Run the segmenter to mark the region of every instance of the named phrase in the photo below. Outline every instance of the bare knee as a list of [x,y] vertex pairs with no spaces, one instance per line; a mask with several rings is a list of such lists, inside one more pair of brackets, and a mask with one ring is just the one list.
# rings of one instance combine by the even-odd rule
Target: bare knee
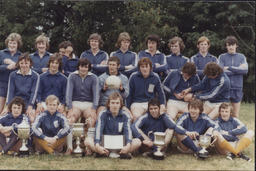
[[254,132],[252,130],[248,130],[245,135],[245,137],[247,137],[251,139],[254,137]]

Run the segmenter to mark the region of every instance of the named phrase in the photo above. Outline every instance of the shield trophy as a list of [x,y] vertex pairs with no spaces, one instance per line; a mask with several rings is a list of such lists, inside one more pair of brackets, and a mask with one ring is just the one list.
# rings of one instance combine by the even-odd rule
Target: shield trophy
[[19,150],[19,156],[25,156],[29,155],[29,150],[26,146],[25,143],[26,145],[26,141],[30,136],[30,127],[24,116],[22,121],[18,126],[16,123],[17,127],[17,133],[18,131],[17,135],[13,129],[14,134],[18,136],[21,140],[22,138],[22,145]]
[[164,155],[162,151],[161,153],[161,149],[163,149],[160,147],[164,146],[165,142],[165,139],[166,133],[162,132],[154,132],[154,142],[153,142],[156,147],[157,147],[157,151],[153,153],[153,158],[158,160],[162,160],[164,159]]
[[81,157],[83,152],[83,151],[80,146],[80,139],[82,135],[83,137],[84,133],[84,123],[73,123],[72,133],[73,135],[76,139],[76,147],[73,151],[73,154],[78,157]]
[[199,152],[199,157],[203,158],[207,158],[208,156],[208,151],[206,149],[210,146],[211,142],[211,136],[207,135],[200,135],[199,138],[199,144],[202,148]]

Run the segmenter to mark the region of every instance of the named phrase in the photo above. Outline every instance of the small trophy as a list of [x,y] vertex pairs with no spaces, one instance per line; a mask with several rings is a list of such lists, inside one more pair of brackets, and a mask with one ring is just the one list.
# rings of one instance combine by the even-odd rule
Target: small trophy
[[157,147],[157,151],[153,153],[153,155],[154,159],[161,160],[165,159],[164,158],[164,154],[161,151],[161,147],[164,146],[165,142],[165,139],[166,133],[162,132],[154,132],[154,142],[153,142],[156,147]]
[[19,150],[19,156],[25,156],[29,155],[29,150],[26,146],[25,143],[26,145],[26,138],[27,140],[30,136],[30,126],[25,117],[23,117],[23,119],[21,123],[19,125],[15,124],[17,126],[17,130],[18,134],[17,135],[13,129],[14,134],[18,136],[21,140],[22,138],[22,145],[20,149]]
[[200,135],[199,138],[199,144],[202,148],[203,149],[199,151],[199,156],[202,158],[207,158],[208,156],[208,151],[206,149],[210,146],[211,142],[211,136],[207,135]]
[[75,138],[76,136],[76,147],[73,151],[73,154],[78,157],[81,157],[83,152],[81,148],[80,147],[80,140],[81,136],[85,135],[84,134],[84,123],[73,123],[72,127],[73,125],[73,128],[72,133]]

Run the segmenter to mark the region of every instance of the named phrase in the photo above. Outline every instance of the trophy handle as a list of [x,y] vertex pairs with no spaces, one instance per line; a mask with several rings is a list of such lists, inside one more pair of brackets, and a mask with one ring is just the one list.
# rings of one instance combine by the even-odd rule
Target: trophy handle
[[213,147],[215,142],[216,142],[217,138],[214,138],[212,142],[210,144],[211,147]]
[[17,123],[13,123],[12,126],[12,132],[17,136],[19,135],[15,132],[14,127],[19,125]]
[[150,134],[153,134],[153,131],[149,131],[148,133],[148,137],[150,137]]

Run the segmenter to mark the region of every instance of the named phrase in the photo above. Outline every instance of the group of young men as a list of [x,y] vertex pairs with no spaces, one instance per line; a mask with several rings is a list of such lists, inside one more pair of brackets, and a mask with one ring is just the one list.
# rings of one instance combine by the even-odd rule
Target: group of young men
[[[15,33],[10,34],[6,40],[7,48],[0,52],[0,103],[2,116],[0,120],[0,144],[2,148],[1,154],[5,154],[9,151],[15,149],[18,139],[14,133],[16,124],[20,124],[25,116],[31,122],[33,135],[29,146],[37,151],[45,151],[51,154],[62,151],[66,141],[66,154],[71,154],[73,149],[72,130],[73,123],[86,121],[88,128],[95,128],[95,137],[87,136],[84,142],[86,154],[90,155],[93,151],[99,156],[108,156],[111,151],[102,145],[102,135],[124,135],[125,145],[120,151],[120,158],[130,158],[138,150],[150,155],[157,150],[154,144],[154,132],[166,132],[165,143],[161,150],[165,152],[175,134],[179,151],[186,153],[193,153],[198,157],[205,155],[198,143],[199,135],[208,135],[216,139],[216,148],[231,159],[237,156],[250,161],[249,157],[240,152],[250,144],[254,135],[252,131],[247,129],[238,118],[242,95],[243,75],[248,72],[248,65],[244,55],[236,52],[238,43],[235,37],[229,35],[225,41],[227,53],[221,54],[218,59],[209,53],[210,41],[206,36],[201,36],[196,44],[200,52],[189,59],[180,54],[185,47],[181,38],[177,37],[170,39],[169,44],[172,54],[167,57],[156,49],[159,45],[159,36],[151,35],[146,38],[147,49],[137,54],[129,50],[131,40],[128,33],[124,32],[119,35],[116,45],[119,49],[109,55],[100,49],[103,44],[101,36],[96,33],[89,36],[88,43],[91,48],[81,54],[80,59],[73,54],[73,45],[68,41],[62,42],[59,47],[59,53],[51,54],[46,51],[49,47],[49,42],[46,36],[40,35],[36,40],[37,51],[33,54],[21,53],[17,50],[21,44],[21,37]],[[111,87],[106,81],[109,76],[117,76],[121,83],[118,88]],[[6,103],[8,107],[4,108],[6,96]]]

